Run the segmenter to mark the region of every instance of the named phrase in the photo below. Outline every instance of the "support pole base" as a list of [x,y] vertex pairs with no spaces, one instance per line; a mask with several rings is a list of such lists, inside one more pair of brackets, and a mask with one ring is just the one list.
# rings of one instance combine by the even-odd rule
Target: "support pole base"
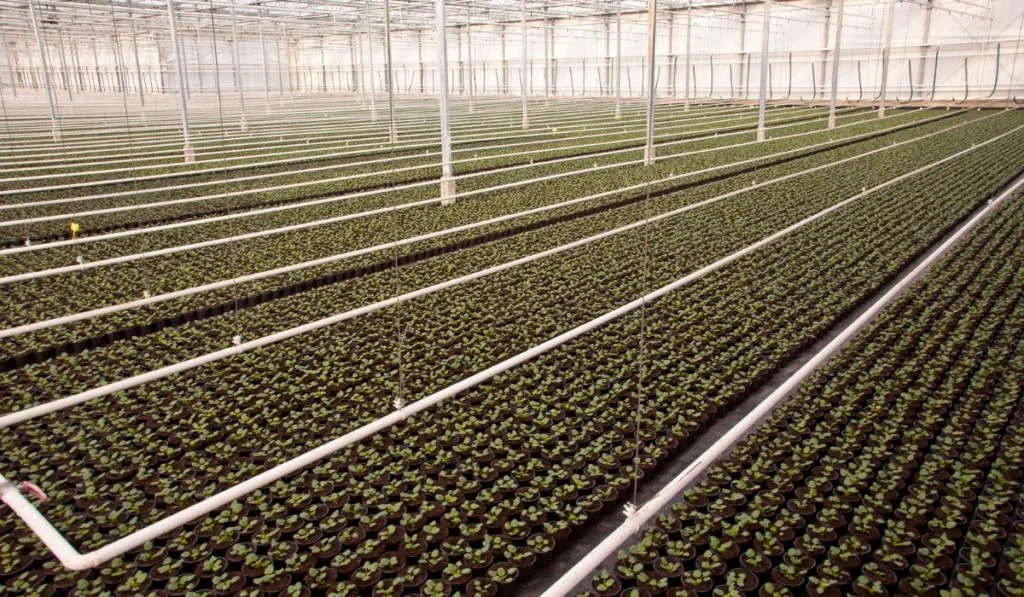
[[189,144],[183,145],[183,154],[185,163],[195,163],[195,153],[193,147]]
[[54,142],[60,142],[62,138],[62,134],[60,129],[58,125],[54,123],[51,128],[52,138]]
[[246,132],[248,129],[248,125],[246,117],[244,113],[243,113],[240,118],[240,128],[241,132]]
[[440,190],[441,204],[442,206],[451,205],[456,202],[455,196],[456,192],[456,181],[453,179],[442,179],[440,183]]
[[656,153],[656,149],[654,145],[645,146],[644,155],[644,164],[649,166],[655,164]]
[[762,142],[766,140],[766,129],[763,127],[759,127],[757,130],[757,140],[758,142]]

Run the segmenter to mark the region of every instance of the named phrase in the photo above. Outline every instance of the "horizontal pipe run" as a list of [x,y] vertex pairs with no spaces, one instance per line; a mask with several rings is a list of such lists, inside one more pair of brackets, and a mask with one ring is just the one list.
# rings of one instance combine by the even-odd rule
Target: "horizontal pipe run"
[[919,278],[958,241],[1004,201],[1024,185],[1024,176],[1019,176],[1013,184],[962,226],[924,260],[874,303],[859,317],[842,331],[739,422],[698,457],[685,469],[626,520],[544,592],[541,597],[562,597],[569,594],[609,557],[640,530],[681,492],[698,479],[705,469],[730,450],[735,443],[744,437],[805,380],[834,355],[850,340],[877,317],[879,313]]
[[[647,182],[558,203],[425,234],[354,250],[339,254],[219,281],[59,317],[0,330],[0,338],[9,337],[150,305],[231,286],[254,281],[390,249],[536,214],[614,195],[643,189],[648,186]],[[948,128],[845,159],[764,183],[766,185],[822,169],[842,164],[899,146],[935,136],[986,118],[960,123]],[[783,152],[776,155],[748,160],[681,174],[651,181],[652,184],[661,184],[778,156],[792,152]],[[751,190],[746,188],[738,191],[712,198],[657,217],[651,221],[683,213],[694,207],[706,205]],[[380,213],[392,212],[393,208],[381,208]],[[848,142],[858,137],[844,140]]]
[[[94,551],[82,555],[8,482],[0,476],[0,496],[44,542],[66,567],[77,570],[95,567],[189,522],[307,466],[342,449],[388,428],[427,408],[467,390],[552,349],[562,345],[675,290],[715,271],[831,213],[856,200],[1023,129],[1023,126],[912,172],[900,176],[825,209],[736,252],[631,302],[469,377],[263,472]],[[0,429],[13,424],[0,421]]]
[[[723,199],[796,178],[811,172],[818,171],[870,155],[865,153],[800,172],[791,174],[730,192],[726,194],[610,230],[511,261],[370,304],[196,357],[62,398],[0,416],[0,430],[42,416],[86,402],[255,349],[267,346],[306,333],[442,290],[459,285],[554,255],[708,205]],[[893,179],[868,191],[872,192],[955,158],[1023,129],[1023,125],[1012,130],[920,169]],[[878,153],[899,146],[894,144],[872,151]],[[836,205],[848,203],[851,199]]]

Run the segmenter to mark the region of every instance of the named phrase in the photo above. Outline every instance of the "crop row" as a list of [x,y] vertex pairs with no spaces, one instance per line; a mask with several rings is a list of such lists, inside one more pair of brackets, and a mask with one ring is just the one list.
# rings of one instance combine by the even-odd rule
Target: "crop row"
[[[249,297],[337,272],[367,267],[360,275],[320,288],[191,324],[121,342],[108,349],[94,349],[80,355],[68,355],[45,367],[46,375],[72,368],[81,379],[110,379],[116,374],[104,364],[95,378],[85,376],[96,369],[91,363],[120,363],[115,371],[138,370],[143,361],[152,364],[156,355],[149,354],[144,360],[134,355],[154,342],[165,347],[158,363],[164,363],[223,347],[237,333],[248,340],[400,293],[492,266],[626,224],[750,186],[753,181],[770,179],[861,155],[868,150],[883,148],[900,139],[912,139],[931,131],[940,132],[960,122],[962,127],[866,158],[857,185],[877,184],[901,172],[922,166],[948,153],[952,147],[966,148],[1008,125],[1007,114],[972,123],[976,113],[969,113],[961,120],[941,121],[835,150],[669,194],[657,195],[646,203],[641,192],[622,205],[622,197],[608,198],[605,211],[588,214],[579,207],[567,208],[552,215],[538,214],[522,221],[493,225],[482,231],[459,234],[453,239],[437,239],[383,254],[356,259],[352,264],[314,267],[312,272],[282,276],[286,280],[254,282],[88,321],[16,337],[5,343],[9,355],[67,340],[70,334],[88,338],[117,329],[149,326],[163,318],[173,317],[184,310],[223,304],[232,308],[249,305]],[[787,205],[795,200],[794,188],[804,188],[818,196],[801,209],[830,204],[846,197],[817,190],[837,175],[826,168],[787,188],[779,184],[768,196]],[[750,193],[746,197],[726,199],[726,205],[712,207],[705,215],[694,216],[713,222],[718,217],[736,218],[732,213],[746,213],[754,202],[766,203],[763,195]],[[445,247],[445,243],[469,243],[481,233],[498,239],[397,269],[393,268],[396,258],[401,264],[413,254],[427,254]],[[39,377],[31,378],[36,392],[52,388]],[[928,143],[947,137],[951,140],[948,145]],[[276,247],[264,250],[270,256],[283,249]],[[709,226],[703,234],[715,236],[715,227]],[[749,233],[741,239],[756,238]],[[534,230],[535,224],[547,224]]]
[[[398,594],[445,595],[454,588],[487,595],[533,570],[538,559],[565,545],[573,528],[594,521],[596,513],[628,493],[635,474],[631,463],[640,438],[640,470],[650,471],[714,417],[815,338],[1024,165],[1020,139],[980,149],[938,171],[865,198],[777,243],[651,305],[641,314],[624,318],[336,455],[286,481],[274,484],[92,573],[67,573],[42,565],[50,556],[10,516],[0,520],[3,530],[15,538],[0,558],[0,566],[25,592],[74,586],[84,595],[119,588],[124,591],[253,588],[302,590],[331,587],[339,594]],[[221,393],[199,384],[181,394],[133,392],[14,428],[4,439],[3,466],[13,478],[39,481],[52,495],[42,511],[85,550],[340,432],[351,423],[378,415],[396,395],[412,398],[448,382],[492,343],[522,346],[519,335],[550,334],[553,322],[505,320],[506,305],[447,294],[394,310],[362,326],[361,332],[386,344],[401,321],[424,321],[409,328],[407,338],[473,318],[479,340],[465,333],[420,354],[414,341],[406,345],[418,366],[405,377],[405,395],[393,368],[379,386],[349,393],[350,378],[330,370],[329,346],[296,353],[296,359],[267,358],[253,370],[253,384],[237,393]],[[562,309],[598,310],[645,289],[637,255],[648,250],[651,284],[657,283],[659,267],[688,269],[715,256],[702,241],[663,255],[665,226],[605,250],[588,250],[587,261],[572,260],[562,271],[589,278],[593,307],[566,293]],[[568,289],[545,274],[560,264],[547,264],[542,272],[515,271],[495,289],[524,300]],[[300,374],[314,382],[306,392],[285,398],[272,383]],[[860,187],[852,178],[835,180],[842,197]],[[180,412],[155,412],[154,405],[174,399]],[[790,209],[812,196],[797,188]],[[632,427],[637,403],[642,408],[640,431]],[[718,218],[722,234],[730,234],[729,218]]]
[[[231,236],[317,221],[373,209],[385,208],[437,197],[437,186],[430,184],[419,188],[379,192],[364,198],[348,198],[254,215],[242,214],[224,221],[201,223],[165,230],[140,229],[138,234],[50,248],[37,247],[34,251],[9,254],[0,258],[0,267],[6,274],[73,264],[78,256],[91,262],[108,258]],[[528,182],[537,177],[580,172],[580,176],[591,179],[596,172],[587,172],[596,163],[617,164],[627,160],[604,162],[598,156],[561,163],[540,163],[512,172],[484,172],[460,182],[460,191],[491,188],[502,183],[524,182],[519,192],[535,188]],[[718,148],[723,151],[736,144],[753,141],[753,133],[717,138],[705,135],[677,145],[661,148],[665,157]],[[814,131],[821,131],[824,124],[818,121],[788,125],[778,132],[787,136],[800,134],[823,141],[827,134],[813,135]],[[845,126],[832,134],[839,135],[858,122],[876,121],[869,112],[859,112],[843,116],[840,122]],[[913,121],[925,117],[925,113],[916,111],[897,114],[877,124],[883,126]],[[553,180],[538,184],[565,184],[564,180]],[[671,165],[679,170],[680,160],[672,160]],[[627,152],[634,160],[639,152]],[[929,118],[937,118],[937,114],[927,112]],[[624,165],[623,169],[638,170]],[[479,203],[476,197],[470,204]]]
[[[344,174],[359,177],[341,180],[330,180],[339,174],[336,167],[328,167],[308,174],[298,174],[286,169],[279,176],[258,181],[263,186],[253,189],[253,181],[223,181],[200,187],[171,188],[137,195],[132,182],[117,190],[123,194],[114,198],[4,210],[9,221],[37,217],[51,217],[97,209],[129,208],[99,214],[75,216],[84,234],[162,223],[317,198],[336,197],[342,193],[371,189],[386,189],[400,184],[440,179],[440,163],[436,156],[408,159],[402,166],[415,169],[392,173],[372,164],[347,167]],[[507,155],[509,150],[495,149],[484,151],[470,162],[457,165],[454,170],[459,174],[552,160],[581,154],[571,143],[562,148],[545,149],[541,147],[531,155]],[[7,244],[24,242],[24,238],[39,239],[62,238],[67,234],[69,216],[3,228],[1,239]],[[620,141],[611,140],[602,150],[619,149],[643,145],[635,135],[619,135]],[[752,115],[718,124],[730,130],[750,129],[755,121]],[[688,126],[690,130],[668,134],[666,141],[702,136],[701,123]],[[631,151],[605,156],[595,156],[593,161],[603,164],[636,159]],[[531,176],[528,168],[502,173],[505,178],[522,180]],[[437,188],[430,185],[418,188],[421,198],[437,197]],[[772,118],[773,123],[807,120],[813,112],[801,116]],[[580,168],[578,163],[563,162],[552,165],[566,171]],[[46,191],[46,199],[54,199],[62,191]],[[211,194],[229,194],[215,199],[197,199]],[[186,182],[189,186],[197,182],[199,175],[191,175]],[[395,202],[376,198],[376,204],[390,205]],[[461,187],[474,188],[474,179]],[[29,196],[17,196],[21,201]]]
[[[592,173],[541,185],[495,193],[483,199],[464,201],[445,209],[429,207],[190,251],[187,264],[182,267],[182,255],[175,254],[123,264],[8,284],[7,293],[22,306],[0,319],[12,326],[137,298],[145,292],[155,293],[170,291],[361,248],[563,201],[592,193],[614,191],[624,184],[639,185],[648,177],[657,178],[789,150],[800,150],[809,140],[821,143],[833,135],[824,132],[807,137],[746,146],[744,153],[721,151],[672,159],[651,169],[639,166],[615,172]],[[83,324],[77,338],[152,322],[191,309],[202,308],[312,280],[343,270],[377,264],[395,257],[393,251],[309,269],[150,307],[130,314],[119,314],[103,323]],[[616,222],[614,206],[639,201],[644,193],[614,193],[605,198],[577,204],[402,248],[397,257],[405,260],[409,255],[479,239],[481,234],[499,235],[582,217],[599,210],[612,212],[605,221]],[[652,184],[650,191],[689,203],[744,186],[766,173],[781,171],[768,161],[695,176],[680,182]],[[784,172],[820,165],[898,140],[916,137],[978,118],[978,113],[968,113],[850,144],[815,156],[812,149],[785,156]],[[844,136],[862,135],[882,131],[891,124],[873,121],[846,129]],[[65,331],[36,336],[49,344],[77,339]],[[28,337],[9,343],[9,355],[30,347]],[[993,129],[967,124],[976,140],[985,139]],[[913,113],[903,124],[913,124],[925,117]],[[729,176],[749,172],[742,180],[729,182]],[[13,255],[11,259],[33,255]],[[546,192],[536,193],[542,185]]]
[[[231,160],[220,165],[235,168],[242,166],[255,166],[265,161],[280,159],[273,154],[286,150],[308,156],[281,156],[300,164],[324,155],[343,151],[352,154],[336,158],[338,164],[344,164],[360,155],[384,154],[394,158],[404,153],[414,155],[430,148],[437,150],[436,140],[440,134],[419,120],[415,132],[400,130],[399,145],[390,147],[386,126],[382,131],[354,131],[321,133],[304,130],[290,134],[250,132],[256,136],[272,135],[273,145],[255,153],[243,150],[243,156],[208,154],[195,163],[187,164],[182,161],[179,148],[174,148],[175,161],[167,164],[150,164],[145,148],[139,148],[132,157],[136,159],[114,167],[104,164],[93,166],[78,164],[71,170],[63,164],[49,170],[37,168],[14,176],[49,174],[49,178],[33,180],[14,180],[0,176],[0,190],[62,184],[61,177],[69,178],[68,182],[79,183],[118,179],[128,174],[152,176],[157,175],[188,174],[215,166],[210,162],[225,157]],[[577,136],[611,121],[612,113],[592,111],[564,113],[556,110],[540,116],[533,122],[533,130],[523,130],[515,123],[504,121],[492,122],[483,114],[473,119],[472,126],[452,126],[457,148],[461,146],[483,149],[498,142],[540,141],[545,139]],[[622,119],[613,121],[622,130],[643,123],[645,116],[641,109],[628,110]],[[693,111],[688,117],[697,118],[719,114],[719,119],[731,113],[750,113],[746,109],[723,108]],[[669,123],[677,123],[682,110],[668,106],[658,108],[656,117],[667,118]],[[316,121],[316,128],[322,128],[324,123]],[[407,145],[418,145],[414,150]]]
[[[187,166],[188,170],[179,172],[177,168],[154,172],[140,172],[123,180],[124,174],[100,175],[75,174],[73,182],[77,185],[111,179],[110,183],[17,193],[11,197],[17,204],[33,201],[96,196],[128,190],[147,191],[128,201],[90,199],[89,203],[107,207],[189,196],[185,191],[173,192],[174,185],[208,183],[202,187],[204,194],[223,192],[224,188],[213,183],[228,185],[247,175],[278,175],[267,180],[274,181],[290,175],[297,181],[337,176],[339,168],[346,167],[346,173],[363,174],[395,167],[389,163],[362,165],[365,161],[377,158],[405,158],[399,165],[406,166],[437,164],[439,145],[434,142],[413,147],[391,146],[387,141],[363,146],[356,137],[339,146],[328,148],[315,155],[276,164],[257,161],[248,167],[226,169],[215,164],[205,165],[201,162]],[[549,142],[557,149],[588,142],[614,144],[618,139],[641,144],[645,115],[633,112],[616,121],[610,116],[596,117],[588,114],[583,121],[580,116],[566,115],[553,126],[538,125],[530,131],[516,130],[506,138],[501,138],[500,132],[454,140],[453,149],[472,152],[484,158],[509,152],[509,145]],[[742,118],[748,127],[755,116],[750,111],[735,108],[684,113],[681,108],[667,107],[663,111],[659,134],[679,133],[679,129],[705,122],[726,122]],[[62,182],[42,179],[6,183],[4,190],[48,186]],[[806,109],[784,108],[776,111],[782,114],[810,112]],[[26,208],[24,213],[30,216],[50,213]],[[322,171],[304,172],[319,167]],[[349,143],[358,144],[350,149]]]
[[908,594],[933,596],[941,590],[958,590],[965,595],[995,594],[1018,595],[1024,591],[1022,472],[1024,457],[1024,330],[1016,323],[1024,318],[1024,194],[1018,194],[865,332],[844,353],[814,377],[757,431],[708,472],[706,481],[690,489],[629,549],[620,553],[614,569],[597,573],[590,594],[615,595],[633,586],[652,594],[689,595],[706,592],[775,595]]

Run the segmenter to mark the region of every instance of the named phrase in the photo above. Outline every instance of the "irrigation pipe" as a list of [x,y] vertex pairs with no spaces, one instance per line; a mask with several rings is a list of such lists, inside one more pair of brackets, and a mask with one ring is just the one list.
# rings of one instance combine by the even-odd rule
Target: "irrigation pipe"
[[[856,160],[871,154],[865,153],[739,189],[693,204],[517,259],[367,305],[186,360],[59,399],[0,416],[0,430],[25,421],[188,370],[235,355],[259,348],[397,304],[564,252],[714,203],[760,188],[794,179],[804,175]],[[815,219],[861,197],[951,160],[1024,129],[1023,125],[918,169],[890,180],[862,193],[834,205],[811,217]],[[872,151],[878,153],[898,146],[894,144]],[[750,247],[761,246],[771,240],[763,240]],[[740,256],[752,248],[747,248],[734,255]],[[767,238],[774,240],[785,231]],[[792,226],[802,226],[807,220]]]
[[[649,184],[645,182],[563,202],[496,217],[451,228],[419,235],[303,262],[161,294],[0,330],[0,338],[5,338],[150,305],[244,283],[255,281],[411,244],[566,207],[577,204],[646,188]],[[829,167],[842,164],[896,147],[935,136],[992,116],[960,123],[948,128],[831,163],[823,167]],[[733,167],[738,164],[729,164],[660,179],[650,182],[658,184],[707,173],[724,168]],[[734,192],[693,205],[700,206],[734,196]],[[666,213],[665,218],[683,212],[678,210]],[[395,208],[382,208],[379,213],[393,212]],[[798,174],[816,171],[822,167],[816,167]],[[688,206],[684,210],[692,208]]]
[[[0,277],[0,285],[123,263],[154,257],[312,228],[439,203],[442,199],[432,198],[358,212],[271,229],[267,229],[236,235],[93,261]],[[784,151],[665,178],[658,182],[669,181],[690,176],[772,159],[786,155],[892,132],[913,126],[937,121],[946,118],[948,114],[938,116],[888,128]],[[583,172],[589,173],[621,167],[641,164],[644,160],[636,160],[558,174],[474,190],[456,194],[455,198],[464,198],[506,190],[541,182],[577,175]],[[21,246],[0,250],[0,255],[19,253],[79,243],[90,238],[58,241],[44,245]],[[184,222],[165,225],[161,229],[173,228],[235,218],[238,214],[230,214],[201,221]],[[757,144],[752,141],[696,151],[686,154],[691,156]],[[772,140],[783,140],[824,132],[819,130],[776,138]],[[377,194],[379,190],[347,196],[347,198]],[[128,236],[130,231],[123,231],[105,236]],[[659,160],[673,159],[681,156],[668,155],[655,158]],[[636,187],[625,187],[609,191],[613,193],[629,190]],[[281,211],[282,207],[269,208],[262,212]],[[858,121],[837,127],[842,128],[863,123]],[[555,206],[568,205],[577,200],[571,200]],[[139,229],[140,233],[150,229]],[[989,115],[977,120],[995,116]]]
[[[1021,130],[1023,126],[912,172],[900,176],[829,207],[792,225],[631,302],[469,377],[278,465],[96,550],[83,554],[77,551],[22,494],[15,485],[0,476],[0,496],[68,569],[81,570],[95,567],[273,482],[294,473],[315,462],[404,420],[411,416],[583,335],[679,288],[703,277],[831,213],[856,200]],[[0,418],[0,429],[66,407],[62,406],[38,412],[38,407]],[[630,518],[618,546],[638,528],[637,518]],[[560,584],[556,583],[545,595],[563,595]],[[581,569],[591,561],[590,556],[576,565]],[[972,220],[976,221],[994,206],[996,202]],[[395,304],[403,299],[396,297],[385,302]],[[702,459],[690,467],[701,466]],[[232,353],[241,346],[226,350]],[[36,411],[30,416],[24,416],[30,411]],[[951,239],[959,238],[962,232]]]
[[[275,149],[301,147],[305,149],[283,151],[257,152],[249,155],[229,156],[225,154],[250,152],[254,150],[242,149],[197,153],[197,157],[212,154],[226,156],[198,161],[204,166],[222,162],[234,162],[272,156],[297,156],[303,154],[312,154],[303,157],[309,160],[318,158],[323,150],[343,147],[352,150],[338,155],[354,155],[380,149],[381,142],[373,139],[357,145],[350,145],[350,136],[334,135],[328,140],[306,143],[298,142],[282,144],[271,138],[257,148],[269,147]],[[94,175],[182,166],[175,150],[168,150],[165,155],[102,161],[90,160],[88,166],[154,161],[169,162],[164,164],[97,170],[82,169],[70,172],[21,177],[0,178],[0,182],[73,176],[86,174]],[[83,164],[56,160],[58,165],[37,165],[39,161],[34,160],[29,162],[35,165],[19,168],[0,169],[0,174],[46,170],[82,168]],[[403,133],[403,139],[412,139],[418,143],[407,142],[393,147],[397,151],[435,146],[436,143],[423,142],[431,137],[430,132],[424,132],[421,123],[414,129],[421,134]],[[493,134],[476,127],[477,136],[460,139],[459,144],[474,142],[479,139],[487,141],[521,137],[522,135],[495,138]],[[559,128],[585,130],[602,121],[592,119],[577,121],[569,126],[559,119]],[[182,170],[179,175],[192,174],[195,170]],[[499,131],[508,127],[496,126],[491,131]],[[730,110],[720,110],[717,114],[727,114]],[[471,151],[480,149],[470,148],[457,151]],[[272,163],[287,163],[284,159]],[[254,165],[245,163],[246,168]],[[311,147],[325,145],[329,147]]]
[[[127,236],[176,227],[201,224],[210,222],[303,208],[323,204],[437,185],[437,179],[431,179],[311,200],[291,203],[197,220],[180,221],[169,224],[108,233],[91,237],[85,236],[77,239],[2,249],[0,255],[37,250],[70,244],[90,242],[118,236]],[[131,211],[175,204],[190,203],[307,186],[355,178],[347,176],[336,179],[324,179],[218,194],[119,207],[114,207],[74,213],[13,220],[0,221],[0,228],[83,216],[117,212]],[[455,181],[532,168],[633,152],[637,150],[635,146],[584,155],[573,155],[546,160],[540,163],[525,163],[467,173],[454,177]],[[494,187],[456,194],[451,197],[456,199],[489,191],[505,189],[579,174],[580,169],[536,178],[517,181]],[[736,135],[749,134],[750,128],[728,133],[661,142],[657,147],[668,147]],[[594,171],[633,165],[640,162],[633,161],[611,164],[588,169]],[[770,127],[774,130],[809,124],[810,120]],[[502,154],[491,159],[496,159],[531,153],[519,152],[512,154]],[[423,200],[420,205],[440,201],[440,199]],[[434,166],[411,167],[407,169],[416,169]],[[670,155],[663,159],[675,158],[680,156]]]
[[[406,160],[417,156],[403,156],[398,158],[382,158],[340,166],[332,165],[234,178],[113,192],[94,195],[4,204],[0,205],[0,210],[11,210],[119,198],[248,182],[335,170],[347,167]],[[114,212],[133,211],[169,205],[264,193],[270,191],[370,178],[387,174],[437,168],[437,162],[386,170],[375,170],[368,172],[333,177],[217,194],[159,201],[136,203],[118,207],[102,208],[80,212],[49,215],[15,221],[11,220],[0,222],[0,226],[9,226],[16,222],[28,223]],[[550,147],[461,159],[453,163],[460,164],[522,156],[634,141],[636,137],[623,140],[555,147]],[[571,155],[544,161],[547,164],[574,159],[584,159],[632,151],[635,146],[584,155]],[[67,185],[49,187],[23,188],[0,193],[21,194],[75,187]],[[534,146],[539,142],[535,140],[493,147],[481,151],[498,150],[521,145]],[[740,121],[741,117],[681,126],[704,126],[725,122]],[[677,131],[671,134],[659,133],[655,138],[674,137],[685,131]],[[110,181],[99,181],[101,186],[106,183],[131,182],[134,178]],[[494,168],[470,174],[501,172],[502,168]],[[187,176],[194,173],[172,173],[171,177]],[[421,157],[438,155],[427,150]],[[729,128],[735,129],[750,125],[737,124]],[[437,180],[429,180],[425,184],[437,184]],[[694,132],[699,133],[707,129],[697,128]],[[676,142],[685,142],[691,139],[683,139]],[[213,174],[224,169],[214,169]],[[93,183],[81,183],[91,187]],[[156,175],[160,179],[168,176]]]
[[1019,176],[1010,188],[994,199],[923,260],[920,264],[902,278],[859,317],[842,331],[756,407],[666,485],[650,500],[632,514],[597,546],[546,590],[541,597],[560,597],[567,595],[620,547],[689,485],[695,481],[704,470],[729,450],[733,444],[744,437],[774,408],[858,333],[875,319],[880,312],[916,281],[957,242],[1018,189],[1024,186],[1024,176]]
[[[15,188],[0,191],[0,196],[141,182],[208,174],[216,174],[242,170],[348,157],[367,152],[362,151],[347,151],[226,166],[168,172],[126,178],[106,179],[46,186]],[[440,156],[440,152],[428,152],[416,156],[401,156],[380,158],[343,164],[291,170],[252,177],[231,178],[203,183],[184,185],[187,189],[215,184],[229,184],[275,177],[298,175],[407,160],[413,157]],[[628,131],[622,126],[620,131],[571,136],[549,136],[541,142],[536,139],[514,143],[503,143],[463,149],[462,152],[482,152],[526,145],[548,144],[606,137]],[[170,166],[161,165],[139,168],[37,175],[0,179],[0,182],[11,182],[63,178],[150,169],[162,169]],[[676,123],[668,126],[663,126],[660,136],[665,136],[667,131],[675,131],[698,125],[703,126],[730,121],[734,118],[698,122],[714,116],[698,116],[680,115],[673,119],[662,119],[662,123]],[[96,196],[7,204],[0,207],[10,209],[106,198],[105,194]],[[405,151],[426,147],[436,147],[436,143],[420,143],[416,144],[394,146],[393,151]],[[129,194],[153,193],[182,187],[172,186],[140,189]],[[564,149],[575,149],[612,144],[620,141],[608,141],[599,143],[571,145]],[[537,137],[537,131],[533,130],[529,135],[518,134],[500,138],[499,141],[528,137]],[[404,168],[386,171],[377,171],[356,176],[373,175],[404,171]],[[381,143],[374,143],[377,150],[370,154],[379,153]],[[436,167],[436,163],[412,168]],[[643,137],[632,137],[623,141],[632,141]],[[488,140],[494,140],[493,134],[486,134]],[[484,157],[461,162],[489,159]],[[536,149],[532,153],[552,150]],[[521,154],[500,154],[501,157]],[[471,143],[464,139],[463,143]]]

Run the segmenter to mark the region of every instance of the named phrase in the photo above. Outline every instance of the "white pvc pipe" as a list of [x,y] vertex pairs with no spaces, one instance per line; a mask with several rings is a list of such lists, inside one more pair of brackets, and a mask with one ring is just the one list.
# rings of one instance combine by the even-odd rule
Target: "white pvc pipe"
[[[293,458],[241,483],[237,484],[172,515],[91,552],[80,554],[7,480],[0,476],[0,497],[43,541],[66,567],[76,570],[96,567],[194,519],[206,514],[378,432],[386,429],[429,407],[492,378],[497,375],[578,337],[708,274],[830,213],[855,200],[989,143],[1010,133],[1005,134],[910,173],[901,176],[819,212],[659,289],[465,379]],[[0,419],[0,429],[28,419],[13,420],[10,415]],[[976,222],[995,205],[996,201],[971,221]],[[616,546],[632,534],[634,526],[631,519],[628,533]],[[545,595],[563,595],[553,587]],[[591,562],[589,554],[578,566]],[[585,575],[602,561],[603,557],[586,571]],[[958,238],[965,231],[961,231],[950,240]]]
[[[267,186],[241,191],[171,200],[138,203],[104,210],[97,210],[60,214],[0,222],[0,226],[27,223],[117,211],[132,211],[186,202],[193,202],[259,193],[267,191],[360,179],[386,174],[419,170],[436,167],[432,163],[389,170],[382,170],[275,186]],[[141,195],[248,182],[335,170],[339,169],[338,164],[226,179],[114,192],[85,196],[14,203],[0,204],[0,211],[126,197],[137,197]],[[0,196],[87,187],[92,186],[171,178],[249,168],[236,165],[235,167],[151,175],[140,177],[5,190],[0,192]],[[467,158],[457,161],[462,163],[550,152],[557,149],[575,149],[633,141],[638,139],[629,138],[619,140],[554,147],[545,147],[518,152],[508,152],[482,158]],[[704,117],[696,119],[679,118],[687,122],[669,128],[686,130],[698,124],[702,126],[743,119],[730,117],[714,121],[696,123]],[[387,157],[346,164],[340,168],[369,165],[397,161],[408,161],[408,157]],[[498,150],[519,146],[537,147],[537,141],[491,146],[477,151]],[[594,157],[630,151],[636,148],[625,148],[583,157]],[[575,138],[601,138],[609,134],[594,134]],[[294,158],[280,162],[303,162],[311,160],[304,158]],[[661,132],[658,137],[672,136],[676,133]],[[438,153],[427,151],[421,156],[428,157]],[[552,144],[573,138],[550,140]],[[792,111],[790,115],[814,109]],[[790,127],[807,123],[789,123]],[[497,172],[502,170],[494,169],[489,172]],[[745,126],[737,123],[735,127]],[[550,160],[544,163],[556,163]]]
[[[114,313],[138,308],[223,288],[236,284],[246,283],[415,243],[569,206],[647,187],[647,182],[620,188],[592,195],[459,226],[325,257],[179,290],[31,323],[0,330],[0,338],[10,337]],[[759,188],[873,155],[900,146],[944,133],[981,119],[957,124],[948,128],[847,158],[764,182],[753,188]],[[650,218],[647,222],[657,221],[749,191],[752,187],[747,187]],[[653,185],[668,182],[737,166],[743,163],[760,160],[764,158],[753,158],[743,162],[733,163],[685,173],[652,181]],[[635,223],[610,231],[617,233],[632,229]],[[393,208],[381,208],[378,213],[393,213]]]
[[824,347],[749,413],[633,514],[545,591],[541,597],[562,597],[569,594],[622,545],[642,529],[643,525],[656,515],[682,491],[695,481],[706,468],[730,450],[733,444],[741,439],[818,368],[825,363],[862,329],[872,322],[883,309],[919,278],[958,241],[1007,198],[1024,185],[1024,177],[1019,177],[1011,187],[1001,194],[961,227],[941,245],[930,253],[924,260],[874,303],[860,316]]
[[[228,237],[80,264],[21,274],[0,278],[0,285],[16,281],[59,274],[188,250],[309,228],[384,213],[388,211],[402,210],[441,202],[439,197],[335,217]],[[104,240],[260,215],[403,190],[436,184],[432,180],[383,189],[379,189],[238,213],[103,234],[92,237],[0,249],[0,255],[16,254]],[[452,198],[463,198],[578,175],[578,170],[504,184],[455,194]],[[456,180],[534,167],[533,163],[459,176]],[[768,159],[789,153],[832,144],[836,140],[734,163],[733,165]],[[641,159],[591,168],[590,172],[640,164]],[[750,143],[741,143],[728,146],[695,151],[689,155],[740,147]],[[660,144],[665,147],[673,145],[702,141],[713,137],[703,137]],[[545,162],[547,164],[591,158],[596,155],[586,156],[573,156]],[[919,122],[925,123],[937,120],[941,116],[885,129],[892,132]],[[822,131],[812,131],[776,138],[780,140],[818,133]],[[617,150],[602,155],[637,150],[633,149]],[[838,127],[855,126],[859,121]],[[846,139],[855,139],[875,133],[866,134]],[[746,133],[746,130],[721,136]],[[660,159],[671,159],[678,156],[668,156]],[[796,125],[784,125],[779,128]]]
[[[537,253],[364,306],[196,357],[62,398],[0,416],[0,430],[5,428],[123,390],[134,387],[251,350],[265,346],[416,298],[513,268],[677,215],[729,197],[795,178],[812,171],[825,169],[841,162],[835,162],[761,183],[594,235]],[[1022,125],[1009,131],[935,162],[876,186],[869,190],[834,205],[772,236],[730,256],[723,264],[773,240],[856,199],[896,183],[994,142],[1023,129]],[[874,151],[890,150],[894,145]],[[854,156],[845,160],[850,161],[862,156]]]

